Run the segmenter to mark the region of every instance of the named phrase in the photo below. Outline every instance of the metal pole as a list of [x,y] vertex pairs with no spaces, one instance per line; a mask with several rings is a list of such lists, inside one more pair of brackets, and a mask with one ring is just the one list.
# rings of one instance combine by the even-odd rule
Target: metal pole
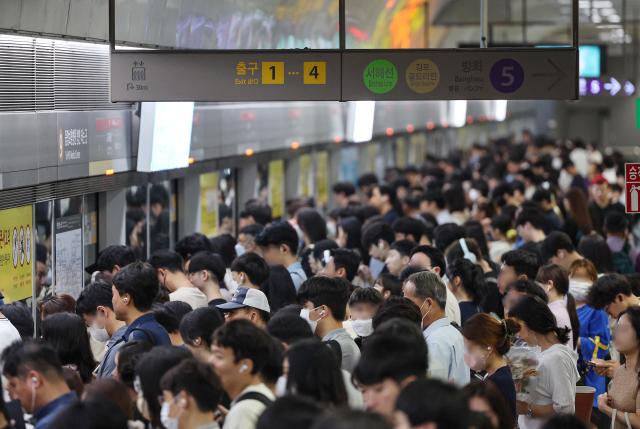
[[112,52],[115,50],[115,39],[116,41],[115,32],[115,0],[109,0],[109,38],[110,48]]
[[488,43],[487,39],[488,31],[488,4],[489,0],[480,0],[480,9],[481,29],[480,48],[487,48]]
[[522,41],[523,45],[527,45],[527,0],[522,0],[521,5],[522,9],[521,13],[522,29]]
[[339,0],[339,46],[340,50],[346,50],[346,0]]
[[573,41],[572,43],[574,48],[579,48],[579,4],[578,0],[573,0],[572,7],[572,13],[573,23],[572,25]]

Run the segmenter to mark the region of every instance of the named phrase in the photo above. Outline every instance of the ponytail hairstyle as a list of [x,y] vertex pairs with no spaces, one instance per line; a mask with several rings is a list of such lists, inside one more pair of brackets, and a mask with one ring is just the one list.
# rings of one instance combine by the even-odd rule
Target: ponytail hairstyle
[[[570,321],[572,332],[576,333],[580,332],[580,326],[576,308],[575,300],[569,292],[569,279],[568,274],[564,268],[558,265],[553,264],[549,264],[541,267],[538,271],[536,280],[540,283],[545,284],[548,282],[552,282],[553,286],[559,295],[566,297],[566,306]],[[579,335],[573,335],[573,349],[577,348],[578,339]]]
[[543,335],[550,333],[555,333],[560,343],[565,345],[569,340],[569,333],[571,329],[566,327],[562,328],[558,328],[556,319],[546,303],[538,297],[530,296],[524,296],[510,309],[508,317],[518,319],[525,323],[530,330],[536,333]]
[[448,265],[447,276],[451,282],[456,277],[460,278],[462,287],[465,291],[472,299],[474,303],[481,304],[486,294],[486,284],[482,268],[466,259],[455,259],[451,264]]
[[491,347],[498,354],[502,356],[506,355],[510,350],[512,336],[520,331],[520,325],[514,320],[509,318],[502,320],[497,319],[497,318],[486,313],[477,313],[468,319],[464,324],[462,328],[462,333],[464,338],[485,348]]
[[[631,306],[619,315],[618,322],[623,315],[627,315],[632,326],[636,334],[636,338],[640,344],[640,307],[636,306]],[[638,381],[638,389],[640,389],[640,360],[636,365],[635,371],[637,372]],[[636,390],[636,395],[638,393]]]

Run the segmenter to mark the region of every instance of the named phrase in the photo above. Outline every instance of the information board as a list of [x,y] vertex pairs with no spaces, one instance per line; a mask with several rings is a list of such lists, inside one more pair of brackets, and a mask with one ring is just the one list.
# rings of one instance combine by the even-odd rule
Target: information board
[[320,50],[232,51],[191,52],[187,51],[117,51],[111,53],[111,99],[118,102],[153,101],[313,101],[333,100],[346,101],[371,100],[452,100],[456,99],[557,100],[578,99],[578,50],[574,48],[489,48],[485,49],[361,50],[330,51]]
[[55,219],[55,253],[56,283],[55,287],[56,293],[65,293],[77,298],[82,290],[83,284],[83,262],[82,253],[83,249],[82,238],[82,215],[66,216]]
[[0,211],[0,290],[5,298],[5,302],[9,303],[27,298],[32,295],[33,280],[32,263],[32,241],[33,237],[32,226],[32,205]]

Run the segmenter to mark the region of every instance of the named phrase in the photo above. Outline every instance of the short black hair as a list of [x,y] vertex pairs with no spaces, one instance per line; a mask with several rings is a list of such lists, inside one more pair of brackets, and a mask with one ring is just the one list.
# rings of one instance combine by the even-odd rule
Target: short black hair
[[[434,231],[434,246],[442,252],[444,252],[448,246],[458,240],[466,237],[466,233],[465,228],[461,226],[454,223],[446,223],[436,227]],[[443,269],[446,267],[440,267]]]
[[211,251],[211,244],[208,238],[204,234],[200,233],[193,233],[195,234],[188,235],[179,240],[175,245],[175,251],[179,253],[185,261],[191,259],[193,255],[199,252],[204,251]]
[[387,379],[400,383],[409,377],[425,378],[428,370],[428,350],[420,328],[411,322],[400,319],[394,319],[386,322],[377,328],[374,332],[363,344],[361,357],[353,372],[353,377],[356,382],[362,385],[371,385],[379,383]]
[[189,358],[181,362],[162,376],[160,386],[162,390],[170,391],[175,398],[180,392],[185,391],[194,398],[199,409],[204,412],[212,412],[216,411],[222,397],[223,389],[220,380],[210,365],[198,361],[194,358]]
[[548,296],[542,287],[538,285],[535,281],[530,279],[526,280],[517,280],[507,285],[506,292],[507,293],[512,290],[531,296],[537,297],[543,301],[548,303]]
[[606,274],[598,278],[589,291],[587,301],[589,305],[597,309],[601,309],[614,302],[618,295],[629,296],[633,294],[631,284],[625,276],[615,273],[617,274]]
[[548,262],[552,257],[556,256],[559,250],[564,250],[570,253],[574,253],[575,248],[571,239],[566,233],[559,231],[554,231],[549,234],[546,237],[540,244],[539,248],[542,259],[544,263]]
[[405,256],[410,257],[413,249],[417,247],[416,243],[410,240],[399,240],[392,243],[390,249],[398,252],[401,256]]
[[364,303],[371,304],[376,306],[380,306],[384,300],[382,294],[375,289],[369,287],[365,288],[363,287],[359,287],[354,290],[349,298],[348,302],[348,306],[352,306],[357,304]]
[[151,307],[159,291],[159,286],[158,279],[155,268],[148,263],[139,262],[135,262],[126,266],[115,275],[113,279],[113,285],[120,295],[127,294],[132,298],[135,308],[141,311],[148,311]]
[[532,196],[531,200],[536,203],[540,203],[544,201],[551,203],[554,200],[552,192],[550,190],[539,187],[540,188],[537,188]]
[[512,221],[510,217],[502,214],[494,216],[491,220],[491,228],[499,230],[501,233],[506,235],[509,230],[512,229]]
[[303,282],[298,292],[298,301],[303,304],[308,301],[313,303],[317,307],[325,304],[331,311],[333,317],[338,321],[343,321],[346,314],[346,306],[349,298],[350,292],[349,284],[340,279],[320,276],[310,278]]
[[408,321],[419,327],[421,326],[422,316],[419,307],[410,300],[401,296],[392,296],[383,302],[381,306],[373,317],[372,324],[374,329],[386,322],[386,321],[394,319],[403,319]]
[[181,255],[175,251],[167,249],[162,249],[154,252],[151,256],[148,261],[155,269],[166,269],[173,273],[177,272],[181,272],[183,268],[184,261]]
[[534,280],[536,277],[539,266],[538,256],[533,253],[520,249],[509,251],[503,254],[502,259],[502,263],[507,266],[513,267],[513,268],[517,275],[526,275],[527,279]]
[[242,218],[247,218],[252,217],[256,223],[263,225],[269,224],[272,220],[272,211],[271,207],[267,205],[257,204],[254,203],[246,206],[245,209],[240,212],[239,217]]
[[390,244],[395,240],[395,235],[391,227],[385,222],[381,221],[377,221],[363,227],[362,234],[362,245],[364,250],[368,251],[371,245],[376,245],[381,240]]
[[189,261],[188,272],[191,273],[196,273],[205,270],[210,272],[217,280],[218,284],[223,285],[226,272],[225,262],[220,255],[207,251],[201,251],[194,254]]
[[350,182],[338,182],[333,185],[332,190],[334,193],[339,194],[345,194],[346,196],[350,196],[355,194],[356,193],[356,189],[354,185]]
[[27,340],[23,342],[17,341],[5,348],[0,359],[3,362],[2,373],[5,377],[25,377],[29,370],[34,370],[42,373],[45,377],[59,380],[63,380],[63,374],[62,365],[55,350],[45,342],[37,340]]
[[187,344],[192,345],[197,338],[201,338],[204,343],[210,348],[213,332],[225,322],[219,310],[211,307],[203,307],[195,310],[185,315],[180,322],[179,329],[183,341]]
[[401,285],[401,291],[402,289],[402,284],[413,274],[425,271],[427,271],[427,269],[414,265],[410,265],[406,267],[400,272],[399,278]]
[[81,316],[86,315],[95,315],[98,306],[107,307],[113,310],[112,297],[113,295],[111,285],[106,282],[101,280],[94,281],[82,290],[76,302],[76,313]]
[[18,301],[8,304],[0,305],[0,311],[11,323],[18,331],[23,339],[32,338],[34,333],[34,322],[31,310],[22,302]]
[[211,251],[219,255],[223,258],[226,267],[229,267],[233,260],[236,258],[237,254],[235,248],[237,241],[231,234],[222,234],[215,237],[210,240],[212,248]]
[[263,329],[259,328],[250,321],[242,319],[243,320],[233,320],[224,324],[214,332],[213,340],[213,344],[223,348],[231,349],[234,355],[234,361],[238,362],[243,359],[250,359],[253,363],[252,374],[261,374],[268,363],[272,347],[272,339]]
[[541,230],[545,229],[546,223],[542,210],[535,208],[525,208],[520,212],[516,218],[515,223],[515,227],[520,226],[529,223],[535,228]]
[[278,429],[283,428],[310,429],[316,418],[322,414],[323,408],[313,400],[304,396],[287,395],[277,399],[273,404],[266,408],[259,418],[255,429]]
[[264,230],[264,226],[262,224],[256,223],[257,224],[252,224],[244,226],[244,227],[239,230],[239,234],[242,234],[249,235],[255,238],[257,236]]
[[412,427],[417,427],[427,423],[434,423],[436,428],[459,429],[464,429],[468,428],[469,413],[467,404],[461,392],[454,386],[439,380],[431,379],[419,379],[406,386],[397,398],[396,409],[403,412],[407,417]]
[[122,245],[111,245],[101,251],[97,260],[96,266],[99,271],[112,271],[117,266],[122,268],[138,260],[132,248]]
[[361,175],[360,175],[358,179],[357,180],[357,186],[360,187],[369,186],[374,185],[379,183],[378,177],[373,173],[365,173]]
[[136,365],[142,356],[153,348],[152,344],[148,342],[139,340],[133,340],[122,344],[122,345],[118,350],[118,361],[117,370],[120,380],[131,389],[134,389],[134,382],[136,374]]
[[629,227],[629,221],[625,214],[617,211],[612,211],[605,217],[604,222],[603,228],[606,233],[618,234],[622,234],[628,231]]
[[431,263],[431,268],[439,267],[441,277],[445,274],[446,268],[446,263],[443,251],[438,248],[432,246],[426,245],[422,245],[414,248],[411,252],[410,257],[418,253],[422,253],[426,255],[430,259]]
[[444,209],[446,206],[446,201],[443,193],[439,190],[432,189],[428,189],[422,196],[421,200],[424,201],[437,203],[436,204],[439,209]]
[[331,254],[336,270],[340,268],[344,268],[346,272],[346,278],[350,283],[354,279],[357,274],[358,270],[361,260],[360,255],[356,251],[349,249],[345,249],[341,248],[331,250]]
[[256,244],[262,247],[286,245],[289,249],[291,254],[295,255],[298,252],[299,240],[296,230],[288,222],[284,221],[275,222],[265,228],[256,238]]
[[396,276],[390,273],[382,273],[375,282],[375,285],[382,287],[382,292],[389,291],[391,296],[395,296],[402,297],[402,281]]
[[153,311],[153,315],[158,324],[159,324],[170,334],[179,332],[180,321],[177,315],[170,309],[162,305],[157,308]]
[[246,253],[238,257],[231,263],[230,270],[237,272],[242,272],[246,274],[250,282],[254,285],[260,286],[268,279],[270,270],[268,265],[264,259],[255,253],[249,252],[251,253]]
[[76,400],[60,410],[47,427],[51,429],[64,429],[75,426],[81,421],[83,429],[127,429],[127,417],[117,404],[108,400]]
[[267,330],[270,335],[287,344],[292,344],[302,339],[314,337],[314,335],[310,328],[309,324],[299,316],[299,311],[295,314],[284,311],[280,311],[273,316],[267,325]]

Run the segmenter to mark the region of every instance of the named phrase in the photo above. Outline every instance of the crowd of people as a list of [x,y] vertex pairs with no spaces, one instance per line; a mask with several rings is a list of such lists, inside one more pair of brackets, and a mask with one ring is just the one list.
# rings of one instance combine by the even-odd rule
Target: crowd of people
[[[388,168],[382,178],[368,172],[355,183],[341,182],[332,186],[335,207],[326,214],[301,197],[287,202],[287,217],[273,220],[270,206],[259,201],[248,201],[239,216],[237,233],[209,237],[196,233],[180,239],[172,249],[157,250],[145,261],[130,247],[118,245],[106,247],[90,268],[91,280],[77,297],[56,293],[54,288],[38,300],[38,319],[35,324],[27,307],[18,302],[0,305],[0,362],[2,366],[3,398],[0,402],[0,428],[66,429],[70,428],[229,429],[314,428],[435,429],[640,428],[640,248],[637,244],[636,219],[626,215],[623,204],[624,159],[618,153],[603,153],[578,141],[555,141],[523,132],[520,139],[501,139],[438,159],[431,156],[407,168]],[[582,410],[577,401],[582,385],[592,394]]]

